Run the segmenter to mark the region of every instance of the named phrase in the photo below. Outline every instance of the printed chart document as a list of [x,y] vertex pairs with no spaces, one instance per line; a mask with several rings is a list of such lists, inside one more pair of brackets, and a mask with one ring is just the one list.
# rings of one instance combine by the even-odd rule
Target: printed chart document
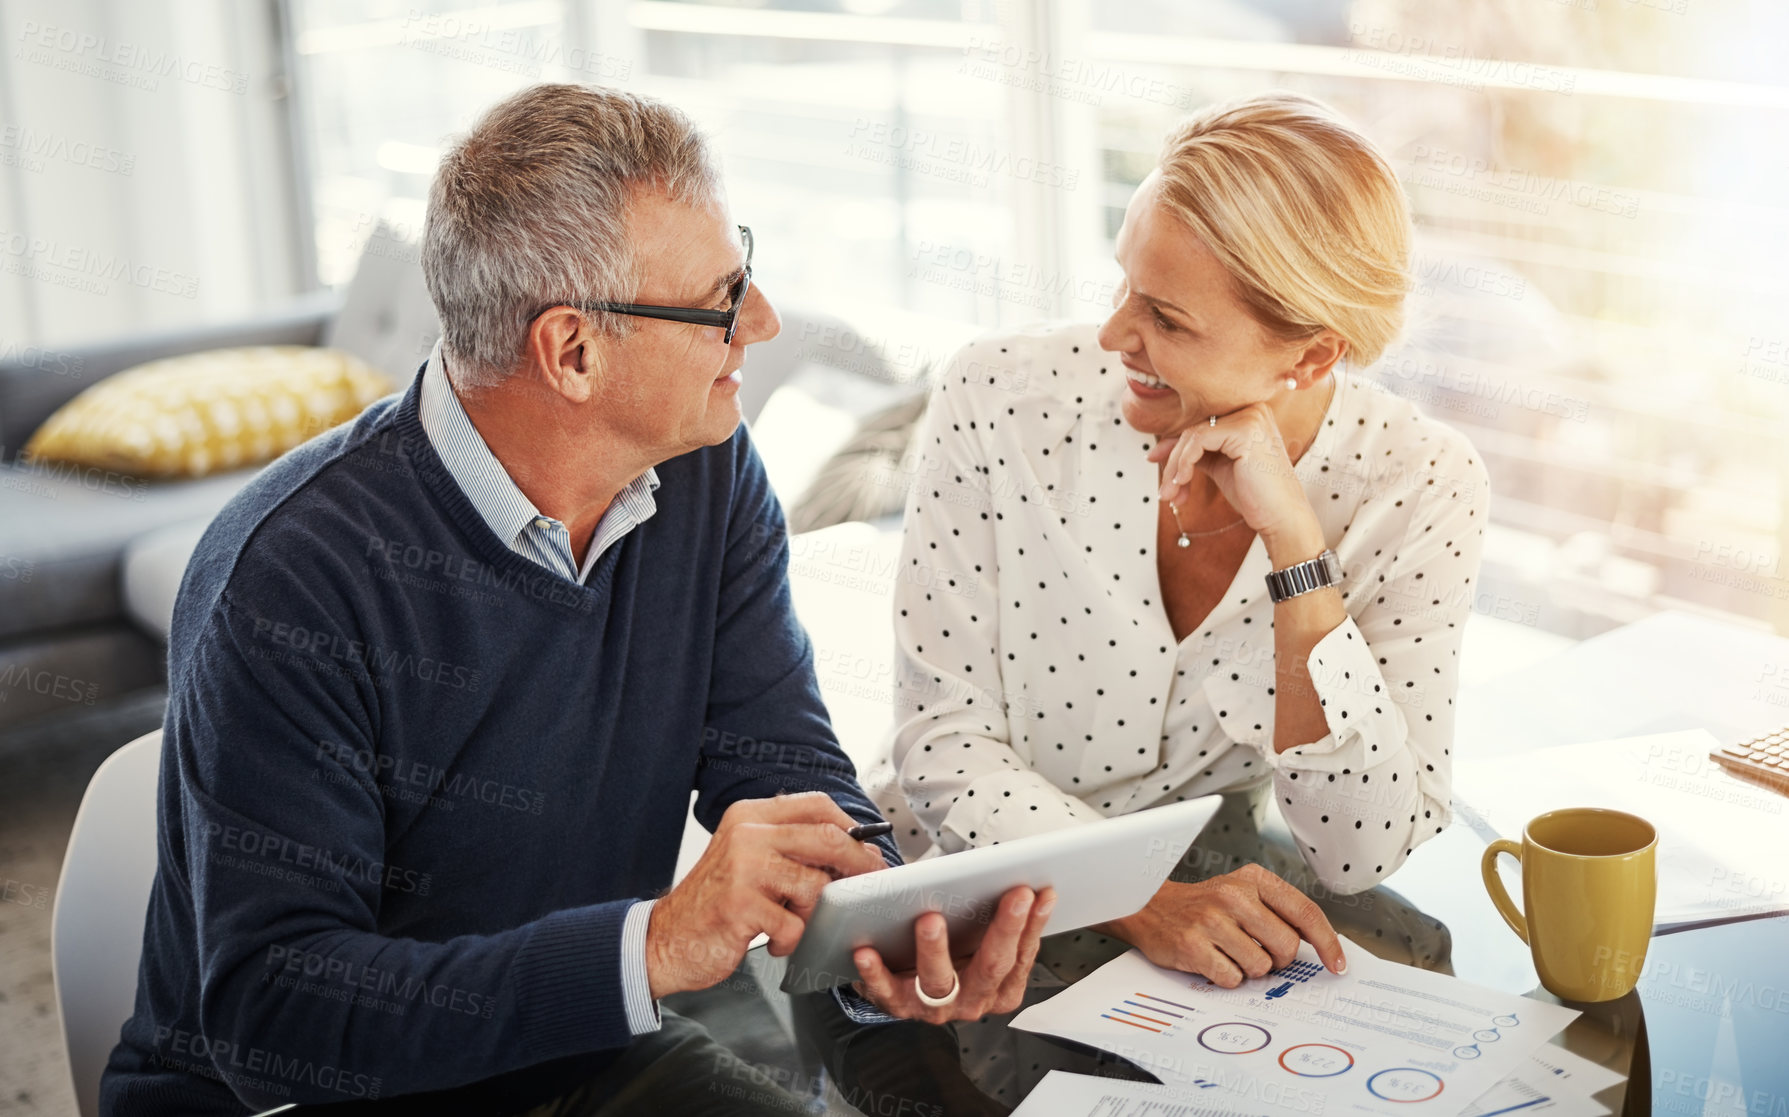
[[1380,960],[1358,944],[1346,943],[1349,971],[1344,975],[1328,974],[1307,943],[1289,965],[1227,991],[1199,977],[1154,966],[1135,949],[1017,1017],[1012,1026],[1085,1043],[1120,1055],[1168,1083],[1214,1088],[1266,1111],[1349,1113],[1456,1114],[1526,1065],[1540,1047],[1579,1014],[1575,1010],[1473,985],[1457,978]]
[[1051,1070],[1013,1113],[1011,1117],[1287,1117],[1299,1111],[1251,1104],[1190,1085],[1144,1083]]
[[[1014,1112],[1013,1117],[1313,1117],[1310,1111],[1244,1100],[1212,1088],[1185,1084],[1154,1084],[1075,1074],[1058,1070],[1049,1073]],[[1502,1084],[1463,1112],[1461,1117],[1528,1117],[1549,1111],[1562,1117],[1594,1117],[1609,1111],[1587,1095],[1561,1094],[1529,1084],[1505,1091]],[[1544,1077],[1549,1071],[1537,1070]]]
[[1519,1113],[1522,1117],[1536,1117],[1543,1113],[1589,1117],[1608,1112],[1608,1108],[1591,1098],[1594,1093],[1622,1080],[1624,1076],[1554,1045],[1542,1045],[1523,1066],[1461,1110],[1461,1117],[1502,1117]]

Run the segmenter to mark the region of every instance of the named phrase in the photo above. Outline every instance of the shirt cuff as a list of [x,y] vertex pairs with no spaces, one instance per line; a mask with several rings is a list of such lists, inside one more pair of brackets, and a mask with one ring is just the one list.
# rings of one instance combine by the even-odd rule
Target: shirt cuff
[[1307,672],[1319,697],[1329,732],[1323,738],[1301,744],[1269,758],[1271,766],[1329,771],[1375,766],[1389,757],[1389,751],[1381,745],[1402,745],[1408,734],[1403,712],[1395,698],[1420,701],[1424,694],[1416,690],[1394,692],[1352,616],[1347,618],[1315,645],[1307,659]]
[[650,915],[656,900],[634,902],[624,918],[620,948],[620,957],[623,997],[630,1032],[636,1036],[659,1031],[662,1022],[656,1002],[652,999],[646,963],[646,939]]
[[877,1025],[900,1022],[898,1018],[887,1013],[848,985],[834,986],[831,991],[835,1002],[848,1018],[859,1025]]

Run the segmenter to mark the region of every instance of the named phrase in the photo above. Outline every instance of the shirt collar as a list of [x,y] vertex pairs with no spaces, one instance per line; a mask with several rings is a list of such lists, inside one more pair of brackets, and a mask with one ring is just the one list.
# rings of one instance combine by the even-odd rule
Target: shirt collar
[[[513,548],[518,537],[541,513],[518,487],[471,422],[447,376],[441,341],[437,342],[430,355],[422,380],[418,416],[424,431],[453,478],[491,529],[504,544]],[[637,498],[661,487],[655,470],[650,468],[624,488],[616,499]],[[646,506],[653,504],[649,496],[645,498]]]

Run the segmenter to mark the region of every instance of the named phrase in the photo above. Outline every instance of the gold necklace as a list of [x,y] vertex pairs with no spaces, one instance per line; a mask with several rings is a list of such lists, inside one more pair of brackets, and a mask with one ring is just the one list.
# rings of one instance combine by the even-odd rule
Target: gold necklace
[[1181,548],[1189,547],[1191,538],[1205,537],[1223,533],[1243,523],[1246,518],[1240,517],[1231,523],[1220,528],[1188,533],[1181,524],[1178,513],[1177,504],[1168,504],[1178,530],[1178,537],[1177,546]]

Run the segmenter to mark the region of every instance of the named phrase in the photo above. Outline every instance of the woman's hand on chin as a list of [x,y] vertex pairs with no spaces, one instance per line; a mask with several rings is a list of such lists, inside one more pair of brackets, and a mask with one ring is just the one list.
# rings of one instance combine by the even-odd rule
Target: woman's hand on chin
[[1255,532],[1268,541],[1296,534],[1308,534],[1317,522],[1297,475],[1272,412],[1265,403],[1256,403],[1165,437],[1148,452],[1148,461],[1165,463],[1159,497],[1173,506],[1189,497],[1195,470],[1202,471],[1213,480],[1226,500]]
[[1248,977],[1259,977],[1294,960],[1301,940],[1310,942],[1328,970],[1345,973],[1346,963],[1338,937],[1317,904],[1280,877],[1252,863],[1228,874],[1198,883],[1166,882],[1141,912],[1104,925],[1099,930],[1136,946],[1155,965],[1201,975],[1220,986],[1233,989]]

